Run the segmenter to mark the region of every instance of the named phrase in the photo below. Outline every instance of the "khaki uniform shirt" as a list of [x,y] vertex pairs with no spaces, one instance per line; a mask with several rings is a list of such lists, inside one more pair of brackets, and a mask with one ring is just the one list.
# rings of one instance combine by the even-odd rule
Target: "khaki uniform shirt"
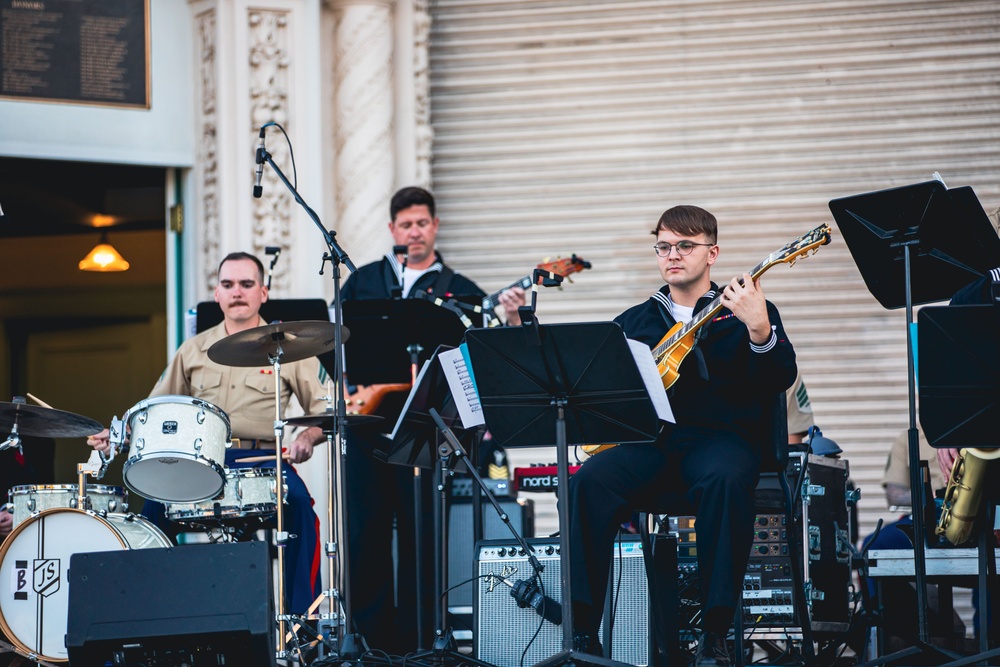
[[813,413],[809,397],[800,372],[798,372],[793,385],[786,390],[787,421],[789,434],[805,434],[809,428],[815,424]]
[[[224,322],[183,342],[151,393],[150,397],[175,394],[191,396],[211,403],[227,413],[231,423],[233,438],[240,438],[240,448],[259,446],[274,449],[275,388],[273,366],[267,365],[256,367],[231,367],[218,364],[209,359],[207,351],[213,344],[227,336]],[[327,376],[317,359],[313,358],[281,364],[281,384],[280,397],[283,417],[293,392],[307,414],[321,413],[326,409],[325,390],[321,380]],[[261,318],[259,326],[267,325]]]
[[[909,487],[910,481],[909,474],[908,435],[906,429],[899,434],[893,444],[886,465],[882,481],[883,488],[890,483]],[[946,484],[937,461],[936,449],[930,446],[920,428],[918,428],[919,453],[921,460],[928,460],[932,490],[944,489]]]

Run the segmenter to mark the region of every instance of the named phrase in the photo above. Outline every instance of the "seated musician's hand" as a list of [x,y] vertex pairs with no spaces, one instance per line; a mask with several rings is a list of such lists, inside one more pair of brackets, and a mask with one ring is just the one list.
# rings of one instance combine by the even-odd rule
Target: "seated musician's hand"
[[721,303],[733,313],[735,317],[745,324],[749,330],[751,341],[756,344],[764,344],[771,338],[771,327],[767,311],[765,297],[759,280],[753,280],[748,273],[744,273],[742,286],[736,277],[722,290]]
[[109,437],[109,429],[103,429],[100,433],[87,437],[87,445],[90,446],[96,450],[101,452],[106,453],[110,450]]
[[936,453],[939,466],[946,484],[950,481],[951,472],[955,461],[958,457],[959,449],[937,448]]
[[304,436],[301,432],[293,441],[287,449],[288,456],[293,463],[301,463],[310,459],[313,453],[313,445],[310,439]]
[[516,326],[521,324],[518,308],[526,304],[526,298],[525,291],[520,287],[514,287],[504,291],[499,297],[499,302],[503,308],[506,315],[508,325]]
[[13,515],[5,509],[0,510],[0,541],[12,531],[13,523]]

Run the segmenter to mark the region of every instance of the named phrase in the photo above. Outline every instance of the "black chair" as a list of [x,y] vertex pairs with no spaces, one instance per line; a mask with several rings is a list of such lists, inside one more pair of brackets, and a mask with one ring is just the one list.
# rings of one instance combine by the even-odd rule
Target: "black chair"
[[[651,604],[650,606],[655,644],[652,654],[653,667],[676,667],[685,664],[679,650],[679,615],[676,608],[670,609],[663,602],[676,600],[676,581],[668,583],[659,580],[651,561],[653,550],[649,529],[649,515],[694,515],[694,509],[681,493],[667,493],[652,507],[636,508],[640,515],[639,524]],[[789,458],[786,398],[783,392],[775,395],[770,416],[764,421],[759,440],[761,444],[761,479],[776,478],[781,489],[780,506],[789,518],[794,516],[791,493],[785,475]],[[805,601],[801,595],[795,595],[796,615],[800,619],[803,632],[803,644],[811,656],[812,644]],[[734,618],[736,665],[743,667],[744,645],[743,637],[742,606],[738,603]],[[792,559],[793,582],[797,591],[804,591],[802,565],[794,555]],[[788,530],[791,554],[802,553],[795,530]]]

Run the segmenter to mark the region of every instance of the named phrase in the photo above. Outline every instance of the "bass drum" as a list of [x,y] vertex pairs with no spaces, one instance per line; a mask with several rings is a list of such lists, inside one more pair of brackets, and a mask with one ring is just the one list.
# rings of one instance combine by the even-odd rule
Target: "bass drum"
[[0,627],[17,649],[52,662],[69,662],[65,642],[68,620],[68,571],[71,554],[172,546],[167,537],[151,523],[142,517],[130,514],[109,514],[104,518],[92,512],[66,508],[56,508],[43,511],[18,525],[0,546]]

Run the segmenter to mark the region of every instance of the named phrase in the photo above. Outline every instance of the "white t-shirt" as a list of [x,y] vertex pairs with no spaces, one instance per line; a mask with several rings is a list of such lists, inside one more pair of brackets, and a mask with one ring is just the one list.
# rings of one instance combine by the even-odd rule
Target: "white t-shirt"
[[408,266],[403,269],[403,289],[402,294],[403,298],[407,298],[413,286],[419,279],[423,275],[430,270],[430,267],[421,270],[413,269]]
[[675,321],[687,324],[693,318],[694,308],[682,306],[677,304],[668,296],[670,306],[671,314]]

